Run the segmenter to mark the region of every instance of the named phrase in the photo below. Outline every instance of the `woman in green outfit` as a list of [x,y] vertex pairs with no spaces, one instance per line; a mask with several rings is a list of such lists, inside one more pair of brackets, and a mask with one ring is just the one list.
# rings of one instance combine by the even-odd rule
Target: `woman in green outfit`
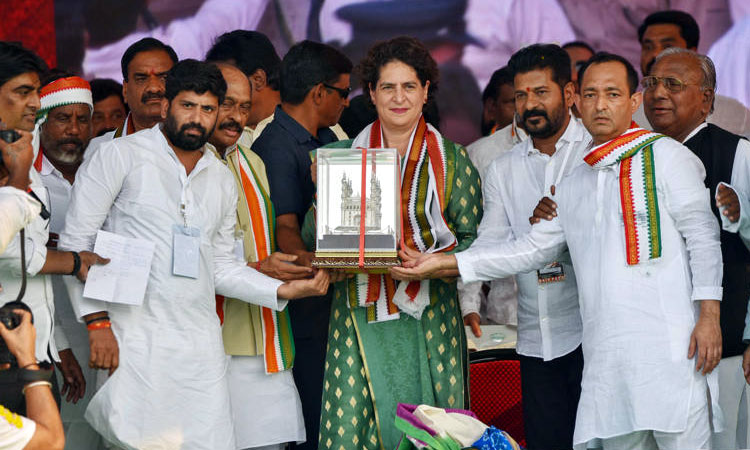
[[[447,408],[467,407],[467,357],[464,330],[457,298],[456,280],[435,279],[411,283],[398,283],[388,275],[358,275],[335,285],[329,332],[319,445],[320,449],[394,449],[401,436],[394,424],[397,403],[427,404]],[[373,46],[359,66],[363,86],[378,114],[378,119],[363,130],[355,139],[333,143],[329,147],[397,148],[401,157],[402,175],[402,259],[411,259],[420,252],[459,251],[468,247],[474,239],[483,212],[479,177],[464,148],[442,137],[422,116],[422,108],[432,99],[437,87],[438,75],[437,65],[424,46],[414,38],[400,37]]]

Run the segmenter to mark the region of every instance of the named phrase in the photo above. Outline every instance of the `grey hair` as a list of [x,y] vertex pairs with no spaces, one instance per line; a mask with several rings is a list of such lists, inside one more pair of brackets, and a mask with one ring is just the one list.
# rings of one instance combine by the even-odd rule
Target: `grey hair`
[[700,54],[692,50],[676,47],[669,47],[660,53],[655,59],[654,65],[663,58],[672,55],[686,55],[696,60],[699,64],[702,74],[702,81],[701,88],[705,90],[710,90],[713,94],[712,102],[710,112],[713,113],[714,109],[714,103],[717,83],[716,80],[716,71],[714,63],[708,56]]

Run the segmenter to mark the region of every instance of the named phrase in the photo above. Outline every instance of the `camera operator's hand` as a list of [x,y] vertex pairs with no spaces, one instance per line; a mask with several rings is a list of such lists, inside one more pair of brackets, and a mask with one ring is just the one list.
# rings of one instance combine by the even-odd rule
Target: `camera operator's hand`
[[12,330],[8,330],[0,321],[0,335],[5,342],[11,354],[15,356],[19,367],[23,367],[36,363],[35,348],[36,331],[31,322],[31,313],[21,309],[16,309],[12,311],[22,317],[20,325]]
[[[89,330],[90,357],[89,364],[90,368],[108,370],[110,375],[116,370],[119,364],[119,347],[117,341],[110,327]],[[85,316],[86,321],[102,316],[106,316],[106,313],[93,313]]]
[[63,386],[60,392],[61,397],[65,397],[67,392],[66,401],[76,403],[85,395],[86,383],[82,370],[71,348],[58,351],[61,362],[56,364],[61,372],[63,380]]
[[[0,138],[0,153],[2,153],[2,160],[7,171],[7,180],[0,178],[0,185],[6,185],[15,187],[24,191],[28,189],[30,183],[29,172],[31,165],[33,161],[32,134],[28,132],[20,130],[16,130],[22,137],[11,144]],[[1,177],[6,174],[0,174]]]

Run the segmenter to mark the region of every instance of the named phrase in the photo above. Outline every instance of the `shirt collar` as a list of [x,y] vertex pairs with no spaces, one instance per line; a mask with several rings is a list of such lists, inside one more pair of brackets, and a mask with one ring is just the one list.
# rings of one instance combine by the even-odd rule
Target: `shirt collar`
[[278,105],[276,108],[274,115],[274,121],[283,128],[300,144],[308,142],[316,138],[306,129],[290,116]]
[[62,175],[47,158],[46,155],[42,154],[42,160],[41,169],[39,173],[43,176],[47,176],[53,174],[62,177]]
[[704,121],[688,134],[688,135],[682,142],[683,145],[686,142],[698,133],[698,132],[707,127],[708,123]]
[[[569,122],[564,132],[555,144],[556,154],[562,147],[571,143],[580,142],[585,139],[585,130],[581,122],[569,111]],[[533,141],[530,137],[526,142],[526,146],[527,154],[542,153],[534,147]]]

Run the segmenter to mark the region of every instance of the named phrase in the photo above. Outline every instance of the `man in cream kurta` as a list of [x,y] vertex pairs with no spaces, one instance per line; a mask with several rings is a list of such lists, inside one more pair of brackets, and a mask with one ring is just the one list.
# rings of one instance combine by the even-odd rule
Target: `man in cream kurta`
[[[124,448],[177,448],[234,450],[235,446],[226,378],[226,361],[214,299],[215,293],[237,298],[276,310],[282,310],[286,304],[279,296],[291,298],[322,290],[305,283],[283,283],[252,270],[232,255],[237,199],[236,187],[227,168],[203,146],[216,121],[216,112],[227,88],[217,68],[189,59],[175,65],[167,77],[166,123],[104,144],[79,171],[59,246],[67,248],[91,248],[106,217],[110,232],[155,243],[155,249],[145,297],[140,306],[101,302],[71,294],[76,316],[89,318],[103,311],[108,312],[119,351],[119,362],[99,366],[115,370],[91,401],[85,417],[109,442]],[[173,226],[199,228],[197,278],[173,274]],[[203,95],[190,89],[203,90]]]
[[[556,186],[557,217],[534,225],[528,235],[496,248],[473,248],[455,255],[423,258],[414,269],[393,270],[402,277],[420,277],[433,271],[457,268],[466,281],[485,280],[525,271],[554,258],[568,247],[576,273],[583,326],[584,370],[573,445],[583,449],[590,440],[600,438],[605,449],[636,448],[684,449],[710,448],[710,424],[706,393],[711,385],[711,401],[717,400],[715,373],[705,377],[718,363],[721,349],[717,302],[722,298],[722,274],[718,224],[711,211],[708,192],[703,183],[705,172],[699,159],[679,143],[667,137],[654,137],[628,121],[640,102],[640,93],[635,93],[637,76],[627,61],[614,55],[604,54],[591,59],[581,81],[581,98],[577,104],[594,143],[586,160]],[[625,240],[631,227],[623,220],[634,212],[621,209],[620,162],[601,167],[589,161],[588,156],[617,142],[624,148],[623,138],[633,134],[652,138],[654,192],[658,203],[658,237],[661,243],[660,256],[645,252],[655,244],[636,238],[636,261],[631,260],[633,249],[626,251]],[[712,404],[714,424],[721,423],[721,411]],[[633,193],[641,186],[639,177],[632,177]],[[636,223],[645,219],[636,207]]]
[[[223,322],[222,330],[225,352],[230,356],[227,379],[231,398],[237,448],[272,450],[281,449],[288,442],[305,441],[305,430],[301,404],[291,371],[294,355],[287,311],[272,312],[255,305],[231,298],[217,297],[218,306]],[[238,143],[238,136],[246,136],[248,128],[243,129],[250,111],[250,89],[247,77],[236,67],[223,63],[217,63],[227,84],[227,92],[224,103],[220,108],[216,128],[209,139],[232,173],[238,190],[237,225],[235,232],[235,253],[238,258],[258,268],[261,273],[283,279],[306,278],[312,274],[312,269],[291,264],[296,256],[274,253],[273,214],[265,168],[261,159],[251,150]],[[256,414],[261,409],[265,414]]]

